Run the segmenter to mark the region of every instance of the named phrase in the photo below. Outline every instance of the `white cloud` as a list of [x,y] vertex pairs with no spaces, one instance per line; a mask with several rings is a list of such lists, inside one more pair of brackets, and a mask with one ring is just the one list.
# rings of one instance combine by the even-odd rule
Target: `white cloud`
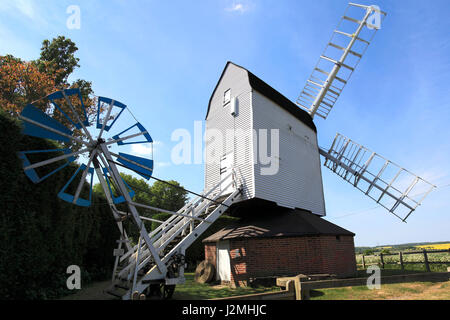
[[241,14],[247,11],[249,7],[241,3],[232,3],[234,4],[230,7],[226,9],[226,11],[235,12],[241,13]]
[[15,0],[13,1],[3,1],[0,7],[0,11],[6,12],[12,16],[19,18],[23,18],[24,16],[27,20],[31,20],[35,24],[37,23],[39,27],[46,26],[47,22],[43,15],[43,10],[41,5],[40,9],[36,5],[36,3],[31,0]]
[[161,141],[153,141],[153,147],[149,144],[148,143],[142,144],[132,144],[131,147],[131,152],[134,154],[144,156],[148,156],[152,155],[153,150],[153,154],[163,146],[165,144]]
[[35,14],[35,11],[31,2],[32,1],[22,0],[17,0],[19,1],[14,1],[14,3],[17,9],[23,14],[31,18],[34,18]]
[[131,145],[131,150],[133,154],[144,156],[148,156],[152,154],[152,149],[150,145],[142,144],[135,144]]
[[29,18],[34,19],[36,16],[36,11],[32,2],[33,1],[25,0],[16,0],[14,1],[7,1],[3,3],[2,2],[1,10],[4,11],[19,13],[28,17]]

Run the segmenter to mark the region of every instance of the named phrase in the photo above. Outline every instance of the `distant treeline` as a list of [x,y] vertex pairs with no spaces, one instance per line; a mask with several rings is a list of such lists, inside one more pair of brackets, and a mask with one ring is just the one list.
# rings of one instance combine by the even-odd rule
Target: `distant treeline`
[[355,253],[357,254],[361,254],[369,252],[380,252],[384,250],[385,251],[398,251],[413,250],[417,250],[417,247],[422,246],[428,246],[438,244],[443,244],[450,243],[450,241],[441,241],[437,242],[424,242],[410,243],[391,245],[381,245],[373,247],[355,247]]

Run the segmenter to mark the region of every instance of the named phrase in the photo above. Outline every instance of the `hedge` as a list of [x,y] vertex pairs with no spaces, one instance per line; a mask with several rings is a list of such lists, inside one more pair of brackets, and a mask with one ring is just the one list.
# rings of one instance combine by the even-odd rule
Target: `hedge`
[[66,286],[67,277],[66,270],[68,266],[74,264],[80,266],[82,275],[82,285],[91,280],[105,279],[110,274],[113,261],[113,249],[119,236],[119,232],[104,198],[100,195],[93,194],[93,205],[87,209],[64,202],[57,197],[58,192],[78,167],[74,163],[40,183],[35,185],[24,174],[20,160],[17,156],[17,152],[23,150],[49,149],[56,148],[52,141],[22,136],[20,123],[0,110],[0,143],[1,147],[0,170],[0,202],[2,206],[0,213],[0,299],[52,299],[70,293]]

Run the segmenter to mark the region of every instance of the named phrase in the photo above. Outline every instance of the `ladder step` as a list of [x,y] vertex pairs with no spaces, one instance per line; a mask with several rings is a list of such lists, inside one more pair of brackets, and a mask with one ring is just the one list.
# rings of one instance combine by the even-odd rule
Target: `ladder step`
[[321,88],[323,87],[323,86],[315,82],[308,79],[307,82],[309,82]]
[[328,76],[329,74],[329,72],[327,72],[321,69],[316,67],[314,70],[318,71]]
[[[168,258],[175,253],[175,248],[179,247],[191,235],[190,226],[193,226],[193,231],[199,232],[196,228],[203,222],[211,223],[222,213],[227,209],[222,205],[222,201],[232,202],[235,198],[243,189],[240,188],[229,194],[220,197],[214,196],[215,202],[211,200],[205,201],[192,213],[196,220],[186,219],[191,217],[176,218],[171,220],[170,224],[164,225],[158,232],[151,235],[154,248],[160,259],[163,260]],[[129,296],[131,289],[131,285],[129,279],[132,275],[136,266],[136,259],[123,260],[116,268],[117,272],[122,272],[122,276],[116,275],[115,280],[111,288],[104,291],[107,293],[118,298]],[[141,255],[139,259],[139,264],[140,268],[137,272],[137,284],[146,286],[155,283],[155,279],[148,281],[147,279],[154,276],[159,271],[147,248],[143,246],[140,248],[147,251],[141,251]],[[131,258],[136,255],[138,249],[136,245],[132,250]],[[164,275],[162,275],[160,280],[164,281]],[[198,219],[201,215],[205,219]],[[157,280],[160,275],[159,273],[156,277]],[[214,213],[215,219],[211,218]]]
[[[330,42],[329,45],[330,46],[331,46],[340,50],[344,51],[347,49],[343,47],[336,44]],[[360,58],[362,58],[362,55],[354,51],[351,50],[347,51],[351,54]]]
[[363,22],[356,19],[346,16],[343,16],[342,18],[349,21],[359,24],[360,24],[362,23]]
[[[354,36],[355,35],[351,34],[338,30],[334,30],[334,32],[339,34],[344,35],[348,37],[353,38]],[[368,46],[370,43],[370,42],[366,40],[359,37],[357,37],[356,40],[366,43]]]

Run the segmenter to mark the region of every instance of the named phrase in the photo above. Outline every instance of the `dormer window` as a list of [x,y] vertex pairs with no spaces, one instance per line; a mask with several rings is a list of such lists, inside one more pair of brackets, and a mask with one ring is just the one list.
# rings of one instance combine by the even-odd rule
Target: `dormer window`
[[229,89],[224,92],[223,104],[224,106],[228,104],[229,102],[230,104],[231,98],[231,89]]

